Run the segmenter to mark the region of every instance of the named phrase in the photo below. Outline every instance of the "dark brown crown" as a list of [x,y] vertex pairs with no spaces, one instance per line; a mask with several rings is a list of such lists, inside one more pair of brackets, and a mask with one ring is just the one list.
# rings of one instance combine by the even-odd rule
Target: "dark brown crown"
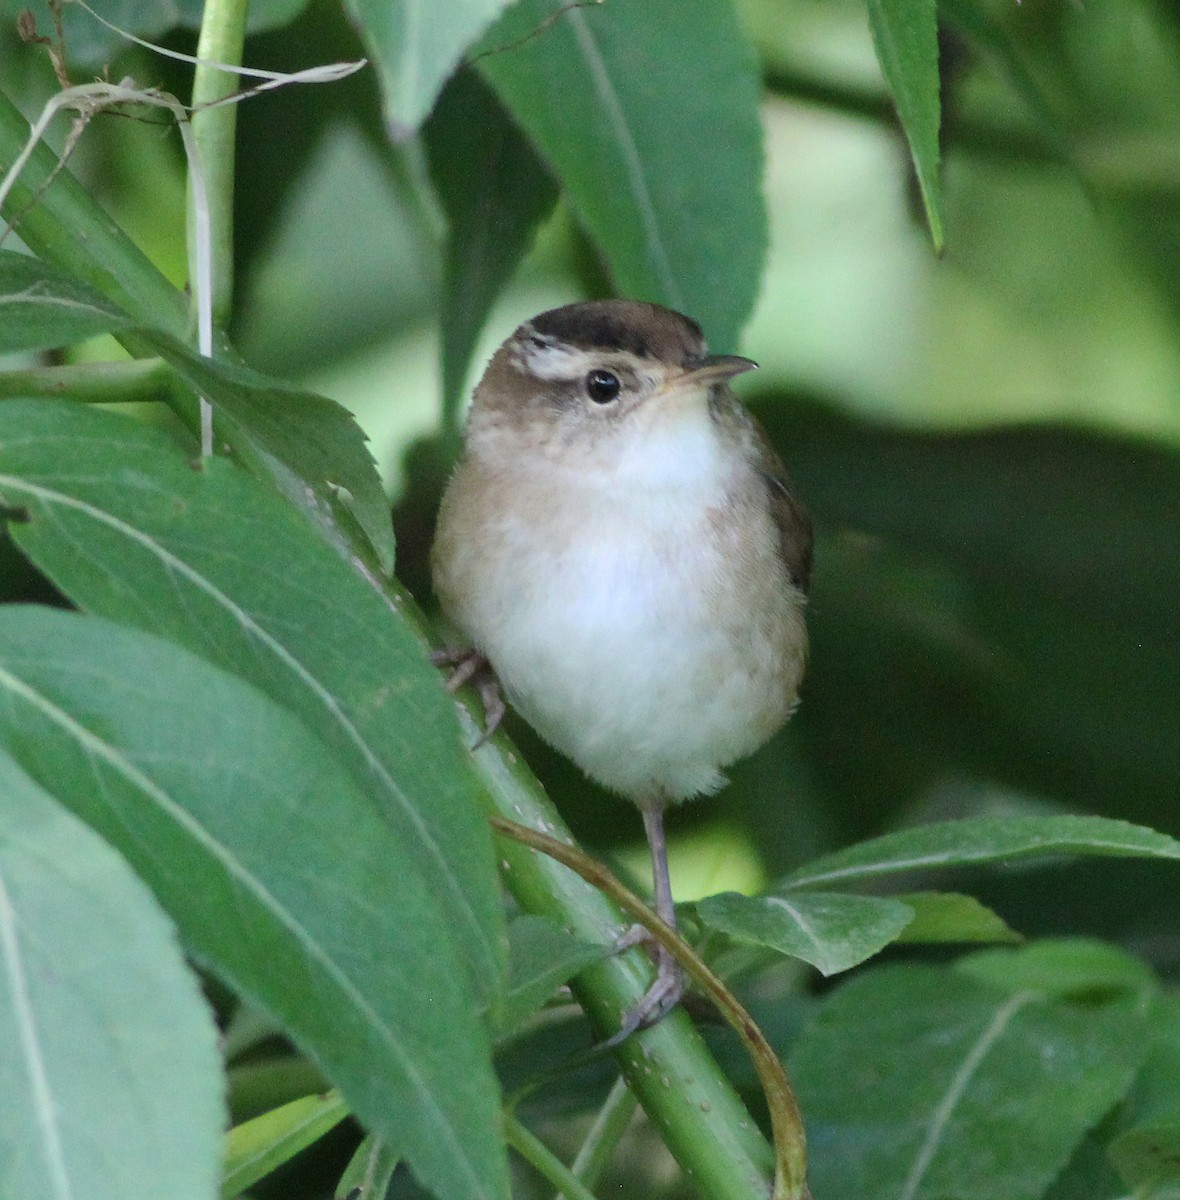
[[542,313],[520,328],[518,335],[527,337],[530,333],[580,349],[622,351],[639,357],[686,365],[700,359],[708,350],[701,330],[695,321],[663,306],[633,300],[599,300],[568,305]]

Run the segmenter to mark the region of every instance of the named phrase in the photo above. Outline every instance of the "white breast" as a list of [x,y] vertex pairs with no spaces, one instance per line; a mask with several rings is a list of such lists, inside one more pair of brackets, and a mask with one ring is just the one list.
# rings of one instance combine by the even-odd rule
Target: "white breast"
[[784,621],[802,630],[799,598],[780,586],[782,613],[755,623],[744,616],[754,598],[726,591],[732,573],[709,512],[722,506],[736,464],[725,459],[703,412],[703,420],[675,425],[641,444],[641,456],[616,455],[575,473],[563,462],[543,464],[511,490],[511,503],[489,516],[486,533],[503,553],[479,556],[486,564],[473,599],[456,618],[492,663],[511,701],[540,733],[602,784],[638,800],[658,794],[677,800],[714,789],[722,782],[720,768],[755,749],[788,714],[790,689],[781,682]]

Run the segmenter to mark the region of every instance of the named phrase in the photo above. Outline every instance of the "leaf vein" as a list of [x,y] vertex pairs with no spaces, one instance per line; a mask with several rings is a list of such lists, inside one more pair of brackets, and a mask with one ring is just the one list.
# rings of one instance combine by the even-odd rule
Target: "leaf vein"
[[659,220],[645,174],[643,160],[602,56],[582,13],[575,8],[567,12],[568,21],[589,69],[594,86],[621,150],[627,175],[658,275],[670,306],[679,309],[685,308],[685,301],[669,259],[660,228]]
[[[141,546],[156,557],[173,578],[184,578],[226,610],[245,631],[274,654],[312,693],[362,755],[366,764],[411,823],[415,832],[430,853],[437,876],[446,881],[450,892],[459,901],[467,924],[474,929],[480,941],[484,940],[480,924],[445,856],[419,814],[337,699],[285,645],[257,622],[252,615],[195,568],[171,552],[158,541],[106,511],[70,495],[11,476],[0,476],[0,484],[30,494],[48,503],[75,509]],[[178,597],[183,589],[176,583]]]
[[[429,1126],[452,1144],[453,1157],[472,1171],[464,1149],[410,1055],[405,1050],[389,1023],[371,1006],[363,991],[296,916],[226,845],[220,841],[180,803],[111,744],[103,740],[23,680],[0,667],[0,684],[35,707],[89,754],[102,760],[151,800],[226,870],[227,874],[266,909],[293,935],[310,959],[320,965],[328,979],[336,984],[344,998],[362,1015],[401,1066],[406,1078],[430,1115]],[[0,938],[5,934],[4,922],[0,920]]]
[[42,1132],[50,1185],[57,1200],[72,1200],[73,1193],[66,1166],[64,1151],[46,1066],[40,1044],[34,1011],[22,962],[16,915],[3,879],[0,874],[0,948],[3,952],[13,1011],[30,1081],[35,1119]]
[[949,1087],[934,1111],[922,1145],[897,1200],[913,1200],[939,1147],[943,1135],[953,1116],[955,1109],[987,1054],[1019,1010],[1036,998],[1037,992],[1022,991],[1014,994],[1000,1007],[969,1051],[951,1080]]

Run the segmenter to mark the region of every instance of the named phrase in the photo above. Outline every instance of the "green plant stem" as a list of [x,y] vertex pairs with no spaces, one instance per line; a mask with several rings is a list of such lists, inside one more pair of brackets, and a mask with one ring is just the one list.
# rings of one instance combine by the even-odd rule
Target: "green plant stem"
[[672,954],[691,979],[705,992],[740,1037],[756,1068],[768,1105],[775,1136],[776,1166],[774,1196],[783,1200],[806,1200],[805,1135],[801,1117],[783,1066],[757,1025],[732,993],[684,939],[602,865],[571,844],[559,840],[545,833],[499,817],[491,818],[495,831],[545,854],[569,868],[606,895],[647,930],[655,940]]
[[[629,1083],[672,1152],[707,1200],[767,1200],[774,1160],[771,1149],[685,1013],[680,1011],[628,1041],[614,1052]],[[20,229],[33,252],[78,274],[147,325],[163,326],[182,338],[188,332],[187,310],[182,297],[69,175],[64,172],[37,196]],[[502,856],[506,884],[525,910],[550,917],[585,940],[609,943],[627,926],[627,919],[609,899],[560,864],[521,845],[505,843]],[[571,837],[545,793],[504,734],[498,734],[473,755],[487,810],[565,838]],[[638,1001],[652,980],[652,966],[643,951],[635,950],[587,969],[577,980],[578,996],[603,1036],[617,1030],[620,1017]],[[369,581],[384,588],[391,605],[429,639],[429,626],[410,598],[372,563],[372,554],[357,537],[351,547],[354,558],[369,566]],[[16,109],[0,96],[0,164],[14,161],[27,139],[28,127]],[[458,698],[457,713],[470,742],[474,743],[482,727],[478,703],[468,689]],[[39,173],[28,181],[35,191],[57,164],[45,147],[31,162]],[[260,475],[268,470],[267,458],[231,441],[231,447]],[[192,429],[198,424],[195,401],[174,397],[176,411]],[[30,205],[34,195],[24,191],[24,206]]]
[[87,403],[146,402],[164,400],[174,378],[170,368],[159,357],[120,362],[84,363],[0,372],[0,399],[61,397]]
[[[771,1149],[684,1011],[678,1009],[654,1026],[626,1040],[614,1052],[625,1078],[672,1153],[705,1197],[715,1200],[767,1200],[775,1160]],[[506,884],[524,910],[551,918],[582,940],[610,945],[632,924],[609,897],[557,861],[512,840],[500,840],[501,868]],[[484,783],[488,813],[533,827],[572,845],[573,838],[542,789],[504,734],[498,733],[473,753],[475,765]],[[582,972],[573,983],[575,993],[601,1038],[612,1035],[655,977],[650,959],[640,949],[608,958]],[[481,735],[483,715],[469,688],[456,697],[462,727],[472,744]]]
[[547,1180],[571,1200],[596,1200],[592,1192],[529,1130],[510,1112],[505,1112],[504,1121],[506,1141]]
[[[210,64],[217,63],[231,68],[241,65],[249,0],[205,0],[196,56],[204,61],[195,68],[192,98],[194,112],[191,121],[205,179],[210,213],[212,272],[212,309],[214,325],[226,327],[232,312],[233,278],[233,214],[237,104],[217,104],[238,89],[238,74]],[[192,249],[191,193],[190,189],[190,261]]]
[[[605,1167],[634,1116],[637,1100],[623,1078],[616,1080],[571,1166],[572,1174],[590,1189],[595,1187]],[[554,1200],[572,1200],[562,1192]]]

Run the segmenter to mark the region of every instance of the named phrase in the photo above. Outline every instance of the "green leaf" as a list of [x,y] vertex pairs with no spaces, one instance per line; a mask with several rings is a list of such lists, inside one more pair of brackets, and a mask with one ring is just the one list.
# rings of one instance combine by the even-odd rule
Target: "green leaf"
[[510,8],[482,42],[478,66],[548,161],[581,223],[602,252],[619,293],[663,303],[697,318],[716,350],[733,350],[757,296],[767,242],[767,226],[762,193],[761,87],[757,63],[730,0],[681,0],[674,13],[647,0],[613,0],[600,6],[570,8],[561,0],[526,0]]
[[230,1200],[320,1139],[349,1115],[349,1109],[338,1093],[332,1092],[325,1095],[303,1097],[234,1127],[227,1133],[222,1171],[221,1194],[224,1200]]
[[480,331],[496,298],[528,247],[538,226],[554,206],[558,193],[545,165],[484,82],[473,71],[462,71],[449,83],[425,132],[431,175],[449,221],[441,327],[444,408],[453,419],[459,408],[463,386]]
[[1138,1200],[1176,1200],[1180,1195],[1180,1113],[1169,1120],[1160,1120],[1137,1126],[1121,1134],[1110,1143],[1109,1154],[1119,1174]]
[[999,915],[972,896],[957,893],[937,892],[917,892],[896,897],[913,910],[914,918],[899,935],[898,942],[914,943],[1019,942],[1022,936],[1010,928]]
[[508,0],[456,0],[444,5],[429,5],[420,0],[346,0],[346,6],[359,30],[380,78],[385,116],[395,141],[408,136],[428,115],[440,90],[459,62],[463,53],[504,8]]
[[347,409],[325,397],[295,389],[247,367],[204,358],[180,341],[163,332],[142,329],[141,336],[195,390],[212,404],[223,420],[230,419],[270,460],[271,475],[277,462],[290,473],[286,494],[294,503],[317,518],[317,524],[342,547],[344,543],[335,526],[351,516],[373,548],[382,571],[392,572],[395,554],[389,506],[362,430]]
[[1031,990],[1054,996],[1083,998],[1092,994],[1116,991],[1155,992],[1155,978],[1146,966],[1113,945],[1090,938],[1043,939],[1018,949],[993,949],[976,952],[959,961],[955,968],[981,981],[1010,991]]
[[939,15],[966,36],[975,46],[991,56],[1022,100],[1041,135],[1061,161],[1077,169],[1074,156],[1067,133],[1041,85],[1029,68],[1016,42],[994,12],[975,0],[937,0]]
[[[1127,798],[1135,819],[1169,828],[1180,770],[1180,738],[1144,733],[1172,728],[1180,666],[1180,640],[1172,635],[1180,566],[1180,454],[1149,441],[1056,427],[1003,429],[965,434],[914,433],[848,420],[781,395],[757,408],[777,444],[790,448],[791,475],[821,529],[853,529],[869,536],[828,538],[821,547],[809,622],[825,670],[813,672],[798,727],[839,724],[846,734],[838,757],[821,750],[828,780],[838,774],[854,806],[866,789],[938,768],[1063,799],[1072,807],[1105,811],[1114,795]],[[1103,480],[1103,503],[1092,503],[1095,479]]]
[[1166,835],[1128,822],[1092,816],[1024,816],[954,820],[894,832],[830,854],[791,873],[785,882],[791,889],[845,884],[910,870],[924,870],[1039,858],[1048,859],[1067,855],[1180,859],[1180,842]]
[[497,1027],[505,1034],[514,1030],[543,1005],[561,985],[565,984],[584,968],[609,956],[612,952],[611,947],[588,944],[569,935],[554,922],[538,916],[522,915],[509,924],[510,966],[509,987],[498,1013]]
[[224,1113],[216,1028],[195,979],[186,967],[172,926],[146,888],[110,846],[57,804],[4,754],[0,753],[0,1191],[11,1198],[114,1200],[149,1196],[183,1200],[210,1200],[214,1196]]
[[418,864],[334,757],[300,722],[250,686],[169,642],[100,619],[47,609],[10,607],[0,613],[0,740],[34,779],[114,843],[152,887],[194,952],[244,997],[280,1020],[294,1041],[327,1073],[365,1124],[402,1144],[418,1177],[439,1195],[507,1196],[497,1085],[490,1067],[490,1048],[469,987]]
[[1127,1127],[1109,1143],[1109,1157],[1126,1187],[1131,1188],[1137,1200],[1176,1200],[1180,1195],[1180,996],[1173,989],[1160,997],[1153,1012],[1152,1035],[1145,1062],[1125,1106]]
[[347,1166],[334,1192],[335,1200],[385,1200],[390,1181],[400,1160],[397,1151],[379,1138],[369,1135],[363,1140]]
[[893,96],[897,111],[908,141],[935,249],[941,253],[943,242],[939,177],[940,79],[936,0],[867,0],[871,28],[878,59]]
[[[244,434],[237,443],[250,442],[264,460],[262,473],[270,480],[282,480],[287,497],[312,517],[323,532],[343,550],[347,544],[337,525],[354,521],[371,546],[382,570],[391,573],[395,554],[389,506],[363,433],[350,413],[336,402],[289,386],[244,366],[205,358],[171,334],[157,329],[139,328],[140,338],[171,365],[177,374]],[[136,327],[135,323],[87,284],[38,260],[0,252],[0,272],[7,271],[19,296],[35,291],[36,307],[46,305],[75,314],[71,319],[91,323],[85,334]],[[19,337],[23,329],[31,335],[28,300],[20,300],[13,316]]]
[[985,984],[956,971],[924,966],[895,966],[868,971],[840,987],[804,1031],[790,1067],[808,1123],[811,1184],[816,1196],[854,1196],[867,1200],[1037,1200],[1090,1129],[1125,1094],[1146,1051],[1149,1005],[1141,993],[1114,992],[1102,1000],[1065,1001],[1031,990],[1009,990]]
[[826,976],[845,971],[869,958],[896,939],[913,918],[913,910],[899,900],[832,893],[793,892],[749,898],[732,892],[705,898],[695,906],[702,923],[742,942],[764,946],[811,963]]
[[26,255],[0,250],[0,354],[63,347],[96,335],[128,329],[134,324],[131,318],[90,288],[65,272]]
[[448,911],[451,939],[461,948],[484,997],[495,996],[504,972],[503,920],[490,833],[475,803],[475,780],[450,702],[410,626],[274,492],[223,459],[213,459],[200,472],[170,439],[136,421],[64,402],[12,402],[0,407],[0,500],[26,511],[29,521],[9,525],[16,542],[71,599],[83,608],[164,636],[249,681],[301,718],[332,749],[385,814],[406,852],[422,865],[424,893]]

